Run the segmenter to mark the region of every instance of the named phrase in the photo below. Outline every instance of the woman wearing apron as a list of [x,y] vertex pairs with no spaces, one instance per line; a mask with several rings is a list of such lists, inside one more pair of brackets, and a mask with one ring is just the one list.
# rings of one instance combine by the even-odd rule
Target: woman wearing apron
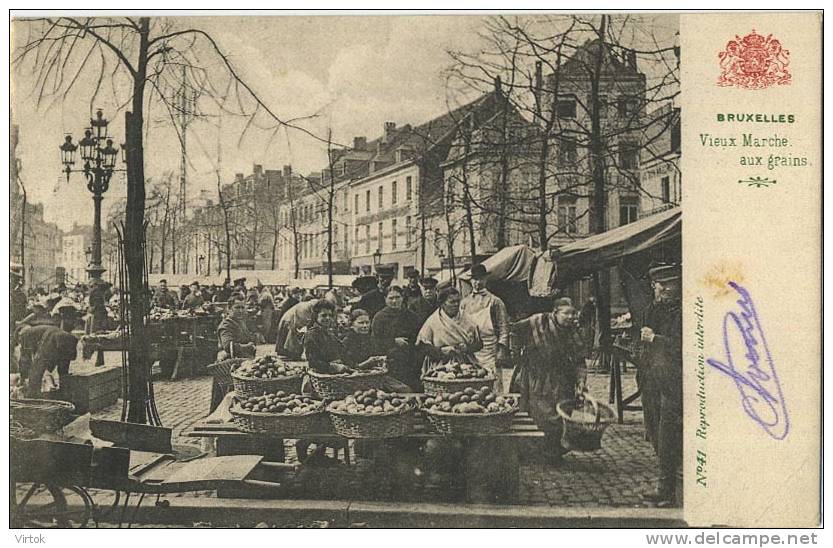
[[496,378],[494,390],[498,393],[505,393],[500,365],[509,359],[509,349],[510,323],[506,307],[502,300],[486,289],[487,270],[482,264],[472,266],[471,273],[472,293],[461,302],[460,313],[469,319],[478,329],[484,346],[474,354],[478,364],[490,371]]

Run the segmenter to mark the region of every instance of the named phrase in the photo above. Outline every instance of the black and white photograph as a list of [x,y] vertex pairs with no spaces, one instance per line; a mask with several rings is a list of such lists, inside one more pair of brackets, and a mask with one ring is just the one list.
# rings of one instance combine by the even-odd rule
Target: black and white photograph
[[10,18],[10,527],[16,529],[85,528],[684,528],[683,403],[683,300],[680,37],[678,13],[259,14],[147,15],[18,12]]

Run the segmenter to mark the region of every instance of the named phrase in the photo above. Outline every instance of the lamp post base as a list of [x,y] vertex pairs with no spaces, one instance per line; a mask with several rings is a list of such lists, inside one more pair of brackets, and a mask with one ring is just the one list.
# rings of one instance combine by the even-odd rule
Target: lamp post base
[[90,265],[86,270],[88,274],[90,279],[101,279],[103,274],[106,270],[103,266]]

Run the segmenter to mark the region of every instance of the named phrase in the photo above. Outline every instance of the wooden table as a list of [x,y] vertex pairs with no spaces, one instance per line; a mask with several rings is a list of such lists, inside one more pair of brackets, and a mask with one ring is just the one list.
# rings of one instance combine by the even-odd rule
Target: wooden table
[[[519,482],[519,456],[523,440],[544,438],[544,434],[528,414],[519,412],[515,416],[510,431],[498,434],[484,434],[459,437],[446,437],[436,432],[425,417],[418,412],[416,416],[412,433],[396,440],[459,440],[462,446],[461,466],[464,476],[466,498],[471,502],[508,502],[517,498]],[[186,435],[190,437],[214,437],[217,441],[217,456],[232,455],[256,451],[270,460],[283,462],[283,439],[298,439],[298,434],[290,432],[266,435],[241,432],[234,423],[213,423],[201,422],[193,426]],[[342,444],[345,438],[335,433],[326,418],[321,424],[321,430],[303,434],[303,439],[312,439],[325,443],[329,441]],[[376,461],[379,466],[392,466],[391,459],[383,458]]]
[[631,348],[622,344],[616,342],[611,346],[610,357],[610,384],[609,403],[616,405],[619,425],[624,422],[624,411],[642,411],[642,405],[636,405],[632,403],[640,397],[641,393],[639,389],[629,396],[623,395],[622,380],[622,373],[628,363],[633,361]]

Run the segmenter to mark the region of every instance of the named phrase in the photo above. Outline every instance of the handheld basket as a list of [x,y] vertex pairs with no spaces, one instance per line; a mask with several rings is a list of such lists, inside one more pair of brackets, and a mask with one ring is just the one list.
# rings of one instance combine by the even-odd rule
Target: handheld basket
[[235,404],[230,408],[230,412],[237,427],[244,432],[267,434],[283,434],[290,435],[294,438],[302,436],[308,433],[318,433],[328,430],[329,426],[326,422],[324,415],[324,405],[322,401],[313,411],[302,414],[289,414],[256,412],[245,410]]
[[269,393],[274,393],[278,391],[283,391],[289,393],[301,393],[303,374],[267,379],[245,377],[240,375],[236,371],[232,371],[231,375],[233,382],[234,390],[237,396],[244,399],[250,397],[258,396]]
[[564,430],[562,436],[562,444],[565,448],[577,451],[593,451],[601,448],[601,439],[605,430],[616,418],[616,412],[609,406],[587,397],[583,400],[566,400],[558,403],[556,408],[559,418],[564,422]]
[[331,375],[319,373],[310,369],[308,372],[314,392],[324,400],[335,400],[342,399],[358,390],[377,389],[384,388],[386,377],[388,373],[387,369],[380,369],[369,371],[358,371],[349,375]]
[[223,388],[228,389],[234,384],[232,375],[232,371],[241,365],[247,359],[243,358],[231,358],[217,362],[206,367],[207,370],[211,373],[218,384]]
[[40,399],[14,399],[10,401],[10,418],[21,427],[33,431],[38,434],[43,433],[56,432],[71,421],[75,406],[68,402],[56,400]]
[[504,433],[510,431],[514,417],[518,410],[517,402],[513,402],[513,406],[509,409],[499,412],[480,414],[467,414],[439,411],[431,409],[423,409],[428,420],[437,432],[446,436],[477,435],[491,435]]
[[357,439],[380,439],[400,437],[406,435],[412,431],[414,419],[414,406],[405,406],[401,409],[384,413],[372,414],[358,414],[335,411],[332,403],[326,408],[335,432],[343,437]]

